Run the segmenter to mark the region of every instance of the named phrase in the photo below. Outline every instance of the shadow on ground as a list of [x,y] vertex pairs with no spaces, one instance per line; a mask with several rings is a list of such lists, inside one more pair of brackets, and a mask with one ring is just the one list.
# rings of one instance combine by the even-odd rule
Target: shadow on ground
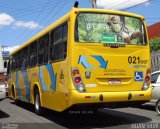
[[155,106],[148,105],[144,105],[140,107],[141,109],[145,110],[156,111],[155,108]]
[[11,117],[10,116],[1,110],[0,111],[0,119],[5,118]]
[[[133,113],[126,113],[118,111],[107,109],[102,109],[97,111],[93,111],[89,110],[88,111],[72,110],[61,113],[58,113],[51,110],[45,109],[45,110],[42,116],[43,117],[57,124],[62,127],[71,128],[84,128],[88,129],[93,128],[99,128],[110,127],[115,126],[132,124],[137,123],[144,123],[152,121],[152,119],[140,115],[136,115]],[[33,105],[25,103],[19,102],[21,103],[15,104],[18,106],[34,113],[34,109]],[[16,103],[12,102],[10,103],[14,104]]]

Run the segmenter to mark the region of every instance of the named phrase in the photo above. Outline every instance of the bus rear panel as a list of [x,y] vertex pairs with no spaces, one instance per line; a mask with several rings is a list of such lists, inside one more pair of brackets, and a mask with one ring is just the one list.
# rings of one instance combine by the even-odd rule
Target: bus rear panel
[[104,12],[100,11],[94,12],[90,10],[76,10],[71,14],[75,16],[74,37],[72,52],[72,64],[71,73],[73,84],[73,90],[70,90],[71,105],[78,104],[93,104],[98,106],[109,107],[115,106],[119,107],[130,106],[137,106],[150,100],[151,96],[150,77],[150,57],[149,46],[147,40],[147,36],[146,27],[144,23],[144,19],[141,17],[123,14],[118,12],[114,14],[114,11]]

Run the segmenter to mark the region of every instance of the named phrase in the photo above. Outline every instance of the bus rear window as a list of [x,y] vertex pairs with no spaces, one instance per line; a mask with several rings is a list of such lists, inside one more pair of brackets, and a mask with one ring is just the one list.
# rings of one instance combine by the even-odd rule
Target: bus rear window
[[106,14],[90,13],[80,13],[77,17],[76,21],[75,34],[75,40],[76,42],[87,43],[123,43],[133,45],[145,45],[147,44],[146,39],[146,35],[144,27],[142,20],[138,18],[121,15]]

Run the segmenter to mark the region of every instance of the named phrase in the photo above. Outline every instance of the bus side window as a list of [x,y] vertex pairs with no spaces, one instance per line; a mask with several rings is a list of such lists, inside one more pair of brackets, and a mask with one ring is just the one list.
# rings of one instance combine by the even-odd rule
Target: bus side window
[[28,64],[29,52],[29,46],[26,46],[26,47],[22,49],[22,64],[20,69],[25,70],[26,70],[27,66],[28,68]]
[[15,66],[13,58],[10,60],[10,63],[8,67],[11,67],[9,68],[10,70],[8,71],[13,72],[14,72],[15,68]]
[[61,51],[63,51],[62,55],[63,59],[65,59],[67,55],[67,46],[68,32],[68,24],[67,23],[63,25],[63,44],[62,42],[63,46],[63,50]]
[[38,64],[41,64],[39,65],[43,64],[48,63],[48,54],[49,40],[49,33],[45,35],[39,39],[38,48]]
[[37,60],[36,62],[36,54],[34,54],[30,56],[29,62],[29,66],[32,67],[36,66],[37,62],[36,64]]
[[14,61],[12,61],[12,66],[11,67],[13,72],[15,72],[17,65],[16,67],[16,62]]
[[22,59],[18,61],[17,62],[17,69],[18,71],[21,70],[23,61]]
[[15,64],[14,62],[15,66],[15,70],[17,71],[21,69],[22,65],[22,51],[17,52],[14,56]]
[[26,70],[26,69],[28,66],[28,58],[24,59],[23,58],[22,66],[22,70]]
[[51,61],[52,61],[56,62],[54,61],[64,60],[66,58],[67,52],[67,45],[68,29],[68,24],[66,23],[58,27],[53,30],[52,30],[51,34],[51,38],[50,53],[50,57]]
[[32,42],[29,46],[29,65],[28,63],[29,67],[33,67],[36,66],[37,62],[37,41]]

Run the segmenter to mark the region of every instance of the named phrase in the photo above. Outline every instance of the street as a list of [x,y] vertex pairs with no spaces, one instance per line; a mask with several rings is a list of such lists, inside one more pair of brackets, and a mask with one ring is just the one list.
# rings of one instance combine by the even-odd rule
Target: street
[[134,108],[126,108],[110,110],[111,109],[102,109],[95,112],[91,111],[70,111],[67,113],[59,113],[49,110],[45,110],[45,113],[41,116],[39,116],[34,113],[34,109],[32,105],[24,103],[21,103],[17,105],[14,102],[14,101],[7,98],[7,99],[0,101],[0,124],[1,122],[0,128],[6,129],[8,127],[15,129],[21,129],[21,128],[25,129],[32,128],[37,129],[35,128],[42,129],[48,129],[53,128],[51,129],[64,128],[85,128],[89,129],[94,128],[144,128],[160,128],[160,118],[154,110],[154,107],[146,107],[142,109]]

